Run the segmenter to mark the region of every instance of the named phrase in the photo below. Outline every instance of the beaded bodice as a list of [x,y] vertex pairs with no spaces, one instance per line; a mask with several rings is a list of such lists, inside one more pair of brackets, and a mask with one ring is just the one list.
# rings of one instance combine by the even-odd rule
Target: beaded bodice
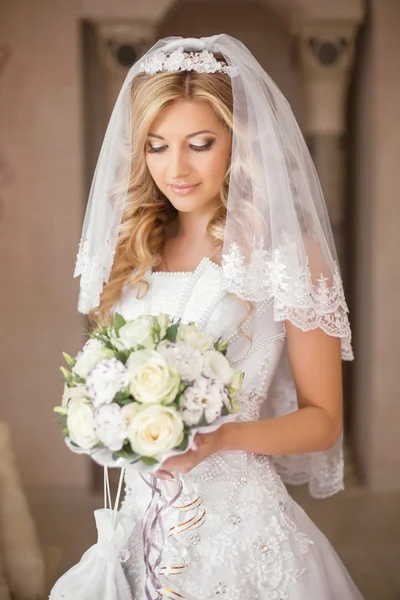
[[[287,351],[285,324],[275,320],[273,304],[267,300],[251,304],[225,292],[222,268],[204,257],[194,272],[147,272],[146,277],[149,284],[149,292],[137,299],[137,289],[126,286],[116,309],[128,320],[145,313],[155,315],[164,312],[185,322],[193,321],[216,339],[221,337],[229,339],[228,356],[234,366],[245,373],[241,398],[240,420],[253,420],[283,415],[297,409],[297,397]],[[309,483],[311,494],[316,497],[329,496],[343,488],[343,460],[340,440],[334,448],[326,452],[286,456],[275,456],[272,461],[286,483]],[[208,461],[215,462],[217,458],[212,457]],[[201,464],[197,470],[204,469]]]
[[[291,457],[272,457],[236,452],[225,452],[212,455],[183,477],[185,491],[179,503],[192,505],[193,498],[200,499],[207,512],[207,519],[198,530],[180,533],[178,547],[171,538],[163,550],[162,563],[168,565],[185,565],[179,575],[179,589],[185,590],[185,598],[212,598],[221,594],[233,600],[242,600],[244,596],[235,589],[229,590],[218,578],[218,570],[225,558],[230,563],[231,578],[234,573],[247,589],[255,588],[255,580],[265,581],[266,599],[286,598],[289,584],[302,575],[305,569],[293,569],[291,562],[293,544],[303,553],[308,551],[310,540],[299,531],[287,512],[291,499],[276,469],[279,458],[283,460],[283,469],[288,479],[304,482],[311,479],[314,483],[316,495],[330,492],[341,484],[341,465],[334,459],[331,465],[323,454],[321,465],[313,464],[321,478],[311,476],[309,456]],[[267,301],[250,305],[236,297],[225,293],[222,269],[205,257],[194,272],[168,273],[164,272],[146,273],[149,292],[137,299],[137,289],[125,287],[117,309],[128,320],[145,313],[155,315],[164,312],[187,323],[193,321],[216,339],[221,337],[229,339],[228,356],[234,365],[245,373],[241,398],[240,420],[252,420],[271,417],[297,409],[296,394],[287,356],[285,324],[275,320],[272,305]],[[126,487],[122,510],[142,519],[150,500],[151,492],[137,472],[128,470],[125,476]],[[132,559],[127,561],[125,569],[138,590],[144,581],[144,568],[142,563]],[[129,545],[130,557],[142,556],[142,536],[133,535]],[[165,527],[175,529],[178,511],[172,510],[170,515],[165,515]],[[212,588],[210,595],[205,595],[204,575]],[[202,518],[201,509],[192,519]]]

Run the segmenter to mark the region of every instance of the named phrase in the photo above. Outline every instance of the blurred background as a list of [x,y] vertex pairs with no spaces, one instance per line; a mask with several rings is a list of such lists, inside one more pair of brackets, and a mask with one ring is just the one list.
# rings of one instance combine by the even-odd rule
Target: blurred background
[[345,368],[346,491],[326,501],[312,501],[303,488],[289,490],[331,540],[367,600],[400,600],[400,411],[398,345],[400,334],[399,220],[400,92],[400,0],[63,0],[0,0],[0,207],[1,289],[0,506],[0,600],[35,600],[96,541],[93,509],[101,507],[101,474],[89,460],[67,452],[51,408],[60,402],[63,384],[59,370],[62,349],[74,354],[81,347],[86,320],[76,310],[78,283],[72,276],[89,186],[110,111],[129,66],[159,38],[171,35],[196,37],[225,32],[242,40],[279,85],[292,107],[308,143],[322,183],[337,244],[351,311],[356,361]]

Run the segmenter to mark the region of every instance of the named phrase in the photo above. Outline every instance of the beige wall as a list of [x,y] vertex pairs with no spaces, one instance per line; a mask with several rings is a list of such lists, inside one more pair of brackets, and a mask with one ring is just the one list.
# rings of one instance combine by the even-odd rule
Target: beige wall
[[1,348],[1,393],[0,416],[11,424],[19,464],[25,484],[46,485],[83,485],[87,478],[86,462],[66,452],[59,427],[54,422],[52,406],[59,403],[62,387],[59,368],[62,349],[77,350],[80,344],[82,321],[76,311],[77,282],[71,279],[76,248],[79,239],[83,205],[82,186],[82,139],[79,40],[74,2],[57,2],[42,0],[33,2],[3,2],[0,23],[0,41],[10,46],[12,55],[0,83],[0,142],[4,157],[12,172],[12,179],[2,193],[5,204],[0,224],[2,341]]
[[353,108],[356,142],[354,150],[356,154],[355,206],[356,240],[355,272],[357,273],[353,319],[355,329],[357,360],[355,364],[355,407],[356,447],[359,460],[368,483],[373,488],[400,487],[400,386],[398,341],[400,337],[399,229],[400,207],[399,200],[399,171],[400,141],[398,117],[400,102],[400,3],[392,0],[375,0],[371,5],[369,22],[360,47],[360,60],[356,96],[357,100]]
[[279,18],[261,2],[250,0],[244,2],[239,0],[231,1],[227,4],[226,0],[216,0],[212,2],[200,0],[191,0],[186,2],[178,2],[165,17],[157,32],[157,38],[175,35],[190,37],[199,37],[223,33],[239,38],[251,51],[279,86],[289,101],[297,119],[301,122],[303,114],[302,97],[300,86],[300,77],[293,64],[292,47],[292,39],[290,33],[290,25]]

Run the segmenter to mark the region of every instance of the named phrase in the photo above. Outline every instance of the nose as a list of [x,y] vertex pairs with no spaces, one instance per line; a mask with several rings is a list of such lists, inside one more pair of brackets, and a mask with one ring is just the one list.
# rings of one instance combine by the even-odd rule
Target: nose
[[170,159],[168,167],[168,172],[169,182],[174,183],[178,183],[185,180],[190,174],[190,162],[185,151],[179,148],[171,149],[170,155]]

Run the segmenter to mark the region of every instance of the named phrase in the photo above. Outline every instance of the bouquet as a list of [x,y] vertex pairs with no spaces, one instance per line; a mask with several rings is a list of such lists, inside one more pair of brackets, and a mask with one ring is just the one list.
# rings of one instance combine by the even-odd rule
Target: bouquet
[[226,356],[228,342],[220,338],[215,341],[193,323],[174,322],[167,314],[141,316],[133,320],[127,320],[115,312],[113,323],[106,327],[98,324],[83,348],[75,358],[68,354],[62,353],[69,368],[61,367],[65,382],[62,405],[54,408],[62,423],[66,443],[72,451],[91,455],[96,461],[106,466],[124,466],[135,464],[142,470],[153,470],[168,457],[188,451],[197,431],[208,432],[215,430],[225,422],[237,418],[243,373],[234,369]]

